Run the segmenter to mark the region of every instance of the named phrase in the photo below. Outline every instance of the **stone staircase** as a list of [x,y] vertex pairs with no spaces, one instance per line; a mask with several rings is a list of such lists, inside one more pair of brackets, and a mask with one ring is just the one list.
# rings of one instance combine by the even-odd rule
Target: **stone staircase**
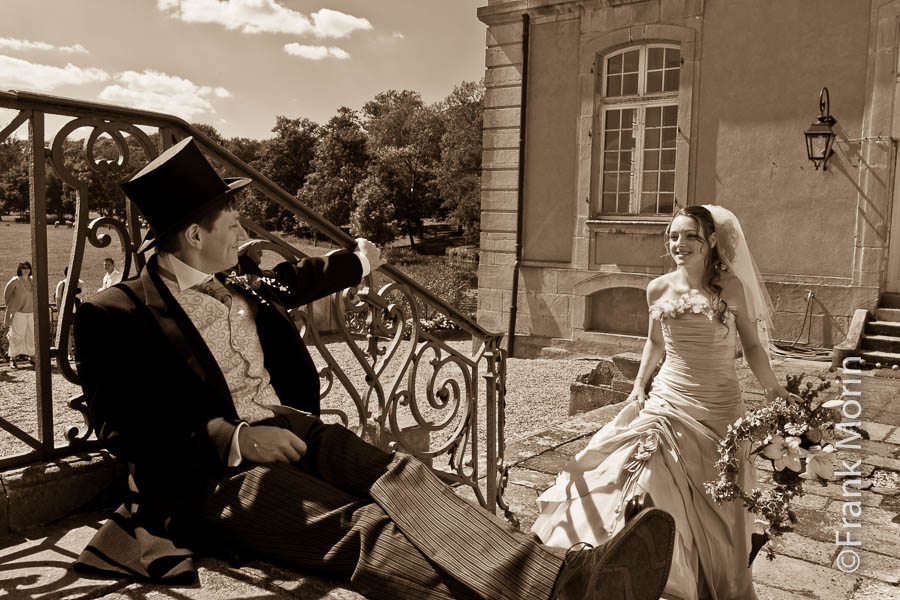
[[900,364],[900,294],[894,293],[883,293],[880,299],[878,306],[875,311],[877,319],[867,321],[861,341],[861,354],[868,364],[874,366],[880,365],[886,367]]
[[600,358],[593,370],[581,375],[570,386],[569,415],[574,416],[597,408],[624,401],[632,391],[634,381],[640,365],[641,353],[623,352],[608,358]]

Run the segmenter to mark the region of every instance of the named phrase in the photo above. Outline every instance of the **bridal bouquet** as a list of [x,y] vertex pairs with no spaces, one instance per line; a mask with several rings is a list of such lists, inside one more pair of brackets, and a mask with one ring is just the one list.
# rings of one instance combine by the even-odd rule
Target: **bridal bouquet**
[[[705,484],[709,495],[719,503],[742,500],[749,511],[760,518],[761,530],[754,534],[750,563],[762,547],[766,546],[767,558],[774,559],[775,551],[767,542],[791,530],[798,519],[790,507],[793,499],[803,493],[803,481],[823,484],[834,475],[833,460],[836,425],[842,421],[841,408],[844,402],[840,395],[824,401],[820,400],[820,394],[832,387],[825,377],[810,378],[802,374],[787,377],[786,388],[790,394],[787,399],[779,398],[771,405],[748,411],[727,429],[727,433],[718,446],[719,457],[715,465],[718,475],[716,480]],[[747,490],[740,486],[742,451],[749,444],[751,458],[760,456],[772,462],[771,484]],[[858,431],[862,437],[868,439],[867,431]]]

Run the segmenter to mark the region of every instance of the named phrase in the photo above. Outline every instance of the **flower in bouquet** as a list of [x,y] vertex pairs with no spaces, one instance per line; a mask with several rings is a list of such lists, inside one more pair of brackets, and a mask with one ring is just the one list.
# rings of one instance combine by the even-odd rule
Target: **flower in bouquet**
[[833,454],[835,450],[834,445],[828,444],[825,446],[815,445],[809,448],[806,460],[806,469],[800,476],[805,479],[818,480],[823,482],[832,479],[834,475],[834,469]]
[[770,443],[761,449],[761,454],[767,458],[773,461],[774,468],[778,471],[782,471],[786,468],[799,473],[803,470],[803,466],[802,459],[806,457],[808,453],[805,449],[801,447],[801,438],[794,436],[783,437],[782,435],[777,434],[772,437]]
[[[794,498],[803,494],[803,480],[823,483],[833,477],[833,459],[836,424],[842,421],[841,407],[844,400],[839,396],[823,401],[819,399],[820,394],[832,387],[825,377],[809,378],[803,374],[796,376],[788,375],[785,387],[789,393],[789,398],[777,398],[771,405],[749,411],[728,428],[725,436],[718,444],[717,480],[706,483],[707,494],[720,503],[741,499],[751,513],[758,515],[766,527],[754,536],[750,561],[764,545],[769,559],[774,558],[773,544],[767,543],[792,529],[797,517],[790,506]],[[741,457],[747,451],[751,457],[759,456],[772,462],[771,484],[765,488],[744,489],[741,484]],[[866,440],[870,436],[861,427],[858,432]]]

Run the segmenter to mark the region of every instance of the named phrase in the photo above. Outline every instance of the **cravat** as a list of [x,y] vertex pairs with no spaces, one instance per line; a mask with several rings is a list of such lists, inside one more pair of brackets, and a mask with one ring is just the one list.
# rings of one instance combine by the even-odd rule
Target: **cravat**
[[196,290],[206,294],[214,298],[228,307],[231,308],[232,299],[231,295],[224,285],[214,277],[212,277],[207,281],[196,286]]

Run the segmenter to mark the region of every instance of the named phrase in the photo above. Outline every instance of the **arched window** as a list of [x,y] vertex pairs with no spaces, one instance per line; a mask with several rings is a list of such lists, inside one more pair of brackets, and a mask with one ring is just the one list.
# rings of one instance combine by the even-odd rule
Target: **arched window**
[[599,201],[595,209],[602,214],[633,214],[672,215],[675,204],[676,138],[678,127],[678,100],[682,59],[679,45],[650,43],[621,49],[603,56],[598,83],[600,93],[598,106],[599,128],[599,152],[594,153],[600,168],[597,180],[599,188]]

